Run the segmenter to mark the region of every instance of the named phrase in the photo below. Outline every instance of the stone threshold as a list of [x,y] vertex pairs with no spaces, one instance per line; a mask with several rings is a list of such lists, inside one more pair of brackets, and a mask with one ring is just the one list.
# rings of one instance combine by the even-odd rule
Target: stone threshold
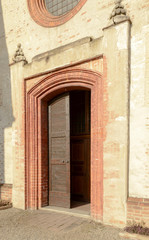
[[69,215],[83,218],[90,219],[91,219],[91,217],[89,213],[84,211],[72,209],[70,209],[59,207],[49,206],[45,206],[47,207],[43,207],[39,209],[41,210],[55,212]]
[[141,235],[132,233],[124,232],[120,232],[119,235],[121,237],[132,240],[149,240],[149,236]]

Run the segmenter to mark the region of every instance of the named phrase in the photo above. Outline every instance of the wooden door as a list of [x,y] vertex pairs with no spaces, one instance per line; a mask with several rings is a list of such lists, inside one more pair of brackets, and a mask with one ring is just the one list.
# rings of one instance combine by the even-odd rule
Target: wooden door
[[70,208],[70,135],[69,112],[69,94],[65,94],[55,99],[50,103],[49,108],[49,205],[64,207]]

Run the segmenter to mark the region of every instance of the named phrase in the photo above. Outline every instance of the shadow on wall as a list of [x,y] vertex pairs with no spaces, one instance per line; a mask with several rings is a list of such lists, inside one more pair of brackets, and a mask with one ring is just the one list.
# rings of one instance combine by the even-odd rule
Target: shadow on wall
[[[12,152],[10,148],[8,151],[8,147],[4,148],[4,142],[5,140],[5,144],[11,147],[11,138],[12,140],[11,129],[12,123],[14,120],[12,110],[11,89],[10,69],[9,64],[8,54],[5,37],[5,32],[3,18],[3,14],[2,9],[1,0],[0,1],[0,184],[3,183],[12,183],[11,180],[10,174],[8,172],[9,170],[12,171],[12,163],[11,159],[13,158],[11,156]],[[9,177],[5,177],[4,169],[5,170],[6,168],[6,175]]]

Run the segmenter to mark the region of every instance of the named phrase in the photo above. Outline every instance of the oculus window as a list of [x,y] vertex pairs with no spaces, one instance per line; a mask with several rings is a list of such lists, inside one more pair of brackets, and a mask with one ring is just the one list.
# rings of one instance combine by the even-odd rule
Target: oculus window
[[31,16],[37,24],[38,24],[44,27],[56,27],[63,24],[68,21],[74,16],[78,13],[79,10],[83,7],[87,0],[27,0],[28,4],[28,8]]
[[45,0],[45,4],[47,9],[52,15],[56,16],[60,16],[65,14],[72,10],[78,3],[81,0]]

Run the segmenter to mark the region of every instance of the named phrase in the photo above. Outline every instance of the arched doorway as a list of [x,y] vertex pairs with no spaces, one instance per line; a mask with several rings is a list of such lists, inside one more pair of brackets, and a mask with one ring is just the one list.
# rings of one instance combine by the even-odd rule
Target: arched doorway
[[91,216],[99,220],[102,220],[103,210],[103,101],[103,89],[102,76],[100,73],[81,68],[70,68],[63,70],[48,74],[35,84],[33,86],[26,94],[26,106],[25,129],[26,153],[26,164],[25,168],[26,170],[25,174],[26,178],[25,187],[26,187],[25,194],[25,204],[26,208],[37,209],[41,207],[49,205],[49,189],[48,168],[49,164],[48,157],[48,130],[47,113],[48,103],[57,96],[61,94],[76,90],[83,90],[90,91],[91,97],[91,126],[90,149],[91,153],[90,164],[91,168],[90,175],[90,185],[91,187],[90,192],[91,212]]
[[49,205],[55,206],[66,207],[68,208],[83,205],[90,202],[90,91],[80,90],[74,90],[61,95],[53,99],[49,103],[48,109],[49,149]]

